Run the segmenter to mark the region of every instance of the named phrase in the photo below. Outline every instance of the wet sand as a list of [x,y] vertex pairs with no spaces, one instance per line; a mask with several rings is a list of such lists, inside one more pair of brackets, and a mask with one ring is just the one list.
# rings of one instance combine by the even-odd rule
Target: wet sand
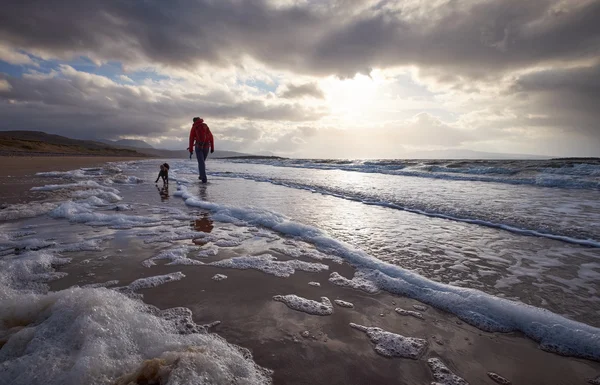
[[60,171],[67,171],[77,169],[83,167],[93,167],[100,166],[108,162],[123,161],[130,161],[147,158],[117,157],[89,156],[0,156],[0,161],[3,171],[0,175],[0,204],[5,204],[24,203],[28,201],[44,199],[47,194],[43,192],[34,192],[30,191],[31,187],[47,184],[56,183],[56,179],[46,178],[32,178],[37,172]]
[[[559,356],[539,349],[536,343],[516,333],[487,333],[466,324],[452,315],[430,307],[423,314],[424,320],[396,314],[395,307],[412,310],[417,301],[383,292],[372,294],[337,286],[327,281],[332,270],[350,278],[355,271],[350,265],[326,262],[330,267],[329,271],[314,273],[298,271],[288,278],[281,278],[253,270],[226,269],[210,266],[168,266],[162,263],[150,268],[143,267],[139,262],[155,254],[150,247],[134,241],[135,257],[124,262],[118,255],[107,261],[113,268],[93,268],[88,264],[73,263],[60,270],[70,273],[68,277],[50,284],[53,289],[62,289],[77,283],[103,282],[118,278],[120,287],[140,278],[181,271],[186,275],[184,279],[148,289],[139,290],[145,302],[163,309],[181,306],[192,309],[196,324],[207,324],[219,320],[221,324],[211,329],[231,342],[251,350],[255,361],[261,366],[274,370],[273,379],[275,384],[426,384],[435,381],[427,364],[427,358],[439,357],[452,371],[472,384],[496,384],[486,373],[495,372],[517,384],[585,384],[600,373],[600,363],[586,360]],[[377,354],[366,334],[348,326],[351,322],[411,337],[416,337],[428,340],[427,352],[418,360],[403,358],[387,358]],[[312,315],[290,309],[285,304],[272,300],[273,295],[295,294],[318,302],[323,295],[331,300],[340,299],[353,303],[355,308],[344,308],[334,305],[334,313],[329,316]],[[204,262],[232,257],[226,250]],[[210,278],[219,273],[229,277],[221,282]],[[308,285],[309,281],[320,282],[320,288]],[[269,251],[281,260],[290,259]],[[305,331],[309,331],[309,337],[302,336]]]

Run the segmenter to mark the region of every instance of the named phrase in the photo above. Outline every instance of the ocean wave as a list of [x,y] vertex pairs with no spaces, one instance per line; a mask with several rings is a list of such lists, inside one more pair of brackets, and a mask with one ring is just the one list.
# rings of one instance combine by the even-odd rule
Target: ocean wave
[[344,160],[273,159],[237,159],[227,161],[237,163],[263,164],[278,167],[288,167],[325,170],[336,170],[356,172],[371,173],[450,180],[501,183],[505,184],[526,185],[572,189],[600,189],[600,163],[576,163],[565,161],[446,161],[382,160],[356,161]]
[[186,205],[208,210],[219,216],[221,221],[265,227],[289,236],[296,237],[315,246],[320,250],[340,256],[357,268],[354,279],[368,281],[379,289],[409,297],[454,314],[464,321],[482,330],[504,332],[519,331],[540,344],[541,348],[561,354],[600,360],[600,329],[586,324],[571,320],[547,310],[490,295],[475,289],[457,287],[433,281],[399,266],[389,264],[333,238],[318,228],[296,222],[278,213],[252,208],[247,208],[207,202],[190,193],[185,185],[180,185],[175,195],[181,197]]
[[400,203],[381,200],[373,197],[367,197],[342,191],[335,191],[319,186],[314,186],[262,177],[245,174],[227,173],[212,173],[211,175],[223,177],[247,179],[259,182],[264,182],[307,191],[328,195],[369,205],[373,205],[395,209],[430,217],[444,219],[499,229],[523,235],[541,237],[584,246],[596,247],[600,248],[600,240],[590,239],[583,239],[568,235],[551,233],[544,230],[523,228],[515,225],[505,223],[501,223],[479,218],[471,218],[449,213],[431,211],[423,208],[410,207]]

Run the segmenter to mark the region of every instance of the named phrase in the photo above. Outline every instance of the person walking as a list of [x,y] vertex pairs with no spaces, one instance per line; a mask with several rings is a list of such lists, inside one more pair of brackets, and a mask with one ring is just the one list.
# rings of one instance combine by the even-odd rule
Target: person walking
[[202,181],[202,183],[207,183],[206,169],[205,162],[208,156],[209,150],[212,154],[214,151],[214,138],[208,126],[204,121],[204,120],[198,117],[194,117],[192,126],[189,137],[189,145],[188,150],[190,153],[190,158],[195,148],[198,163],[199,175],[198,179]]

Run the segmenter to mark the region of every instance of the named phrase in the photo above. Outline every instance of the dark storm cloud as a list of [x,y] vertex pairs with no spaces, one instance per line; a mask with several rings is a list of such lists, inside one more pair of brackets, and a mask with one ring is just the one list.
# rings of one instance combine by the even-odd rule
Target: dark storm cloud
[[600,142],[600,108],[600,65],[594,66],[538,71],[523,76],[518,79],[512,90],[517,98],[517,104],[521,105],[520,109],[524,115],[532,115],[533,117],[527,119],[526,124],[533,125],[566,128],[586,134],[591,138]]
[[281,98],[301,98],[306,96],[320,99],[324,99],[324,94],[317,84],[313,83],[309,83],[301,85],[288,85],[285,91],[281,93]]
[[423,2],[424,16],[403,7],[404,2],[382,1],[369,9],[360,1],[338,1],[319,6],[274,7],[261,0],[238,1],[180,0],[165,2],[70,0],[50,3],[44,0],[12,1],[3,2],[0,18],[0,38],[17,48],[43,50],[57,55],[82,54],[105,60],[109,59],[138,64],[158,63],[163,65],[190,68],[198,63],[235,64],[246,54],[272,66],[317,75],[334,74],[351,77],[357,72],[368,72],[370,68],[408,64],[445,68],[478,77],[488,76],[496,71],[548,61],[563,61],[597,56],[600,45],[600,1],[561,2],[549,0],[524,1],[520,0],[475,1],[470,3],[458,1],[449,2],[439,7],[431,7],[428,2]]
[[0,130],[26,129],[47,131],[80,138],[91,137],[108,137],[122,135],[138,135],[147,136],[160,135],[197,115],[210,119],[230,119],[241,118],[258,121],[312,121],[321,117],[323,112],[310,110],[296,104],[266,104],[259,100],[235,101],[227,94],[213,93],[206,95],[197,95],[191,94],[166,96],[143,87],[125,86],[114,83],[108,79],[75,71],[67,67],[64,71],[64,76],[50,77],[30,77],[16,78],[0,75],[0,80],[5,80],[11,85],[9,90],[0,91],[0,110],[2,118],[0,122]]

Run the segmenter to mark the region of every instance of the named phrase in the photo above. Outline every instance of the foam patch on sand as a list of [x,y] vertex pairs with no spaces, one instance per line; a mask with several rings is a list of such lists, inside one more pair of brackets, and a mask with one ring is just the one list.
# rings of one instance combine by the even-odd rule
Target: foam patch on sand
[[236,239],[220,239],[215,242],[214,243],[215,246],[220,247],[237,247],[241,245],[243,241]]
[[143,266],[148,267],[155,265],[157,260],[167,260],[171,261],[166,265],[202,265],[205,263],[189,258],[188,255],[197,247],[187,246],[181,246],[171,249],[163,250],[157,255],[148,259],[143,261],[142,264]]
[[[270,384],[270,372],[255,364],[249,351],[227,343],[224,339],[214,334],[194,333],[197,327],[186,328],[177,322],[181,317],[168,318],[166,314],[112,290],[73,288],[44,295],[20,295],[0,301],[0,332],[3,344],[0,354],[0,379],[10,379],[10,385],[78,385],[83,384],[98,385],[144,383],[181,384]],[[187,318],[186,323],[194,322]]]
[[34,175],[41,177],[52,178],[63,178],[67,179],[86,178],[90,177],[81,169],[76,170],[66,171],[63,172],[61,171],[39,172]]
[[88,199],[94,197],[102,200],[108,203],[116,203],[122,200],[122,197],[112,191],[106,191],[102,189],[89,189],[85,190],[76,190],[71,193],[71,197],[78,200],[83,200]]
[[[370,281],[372,285],[392,293],[409,297],[424,303],[454,314],[464,321],[483,330],[496,331],[520,331],[530,338],[539,342],[541,348],[567,355],[600,360],[600,329],[595,327],[571,320],[547,310],[487,294],[475,289],[464,288],[436,282],[404,268],[384,262],[343,242],[336,240],[320,229],[293,221],[283,215],[265,210],[229,206],[204,201],[189,193],[185,186],[178,186],[177,196],[181,196],[187,205],[208,210],[225,222],[249,224],[256,227],[264,227],[315,245],[319,250],[328,250],[333,254],[341,257],[359,269],[355,277]],[[350,280],[339,280],[344,283]]]
[[113,280],[105,282],[97,283],[83,285],[80,287],[85,288],[105,288],[113,286],[116,286],[119,282],[119,280]]
[[29,190],[34,191],[54,191],[68,189],[98,189],[111,192],[117,194],[120,192],[116,189],[104,186],[94,181],[89,180],[74,183],[60,184],[54,184],[42,186],[33,187]]
[[339,257],[331,255],[325,254],[317,250],[304,248],[305,247],[295,246],[297,247],[285,248],[273,248],[272,250],[283,254],[296,259],[301,258],[307,258],[317,260],[331,260],[331,261],[339,264],[343,263],[343,259]]
[[407,337],[397,334],[385,331],[383,329],[376,327],[368,327],[361,325],[350,323],[351,327],[366,333],[369,338],[375,345],[374,349],[377,353],[386,357],[399,357],[404,358],[419,359],[423,354],[427,348],[427,340],[411,337]]
[[423,315],[419,312],[415,311],[407,310],[400,308],[395,308],[395,312],[401,315],[408,316],[412,316],[419,319],[424,319]]
[[600,376],[599,376],[594,379],[589,379],[588,382],[593,385],[600,385]]
[[321,297],[321,302],[311,300],[295,295],[277,295],[273,297],[273,300],[286,304],[289,308],[306,313],[313,315],[319,315],[324,316],[333,314],[333,307],[330,301],[327,297]]
[[308,285],[316,287],[320,287],[321,286],[319,282],[308,282]]
[[437,384],[444,385],[469,385],[469,383],[462,378],[455,374],[438,358],[429,358],[427,362],[432,372],[434,378]]
[[31,202],[26,204],[13,204],[6,207],[0,210],[0,221],[16,220],[19,219],[36,217],[47,213],[51,211],[57,207],[57,203],[47,203]]
[[202,258],[206,258],[210,257],[215,256],[218,254],[219,248],[215,246],[208,246],[210,247],[203,248],[198,252],[197,257]]
[[329,281],[334,284],[339,286],[352,288],[354,289],[361,290],[368,293],[373,294],[378,292],[379,288],[370,281],[360,278],[362,277],[356,276],[350,280],[342,276],[338,272],[333,272],[330,276]]
[[112,175],[122,173],[121,169],[115,166],[111,165],[106,165],[102,167],[88,168],[82,168],[74,170],[66,171],[60,171],[40,172],[35,174],[35,176],[52,178],[73,179],[96,177],[104,175]]
[[216,274],[210,279],[217,281],[219,281],[224,280],[228,278],[226,275],[220,274]]
[[130,291],[134,292],[143,289],[150,288],[162,285],[169,282],[177,281],[185,277],[184,273],[178,272],[168,274],[143,278],[138,279],[126,286],[120,287],[114,289],[121,291]]
[[115,176],[114,176],[105,180],[106,183],[127,184],[137,184],[142,183],[145,181],[143,179],[133,176],[128,176],[120,174]]
[[47,251],[29,251],[13,256],[7,256],[0,260],[0,301],[13,296],[17,291],[31,293],[43,293],[47,291],[47,287],[46,283],[66,276],[66,273],[55,271],[55,267],[64,265],[70,262],[70,258],[63,258]]
[[164,227],[163,227],[151,232],[147,232],[142,235],[149,238],[144,240],[145,243],[157,243],[164,242],[171,243],[175,241],[182,240],[189,240],[198,239],[202,238],[204,241],[209,242],[213,240],[213,238],[211,235],[187,229],[175,230],[168,229]]
[[496,373],[492,372],[488,372],[487,375],[495,382],[502,385],[512,385],[511,381]]
[[341,307],[348,308],[354,308],[354,307],[353,303],[352,303],[345,301],[337,299],[333,301],[335,304]]
[[65,218],[72,222],[83,223],[92,226],[108,226],[114,229],[127,229],[142,226],[150,226],[156,224],[160,220],[149,217],[132,215],[118,214],[107,214],[95,212],[89,204],[68,201],[61,204],[50,212],[50,216],[57,218]]
[[318,263],[311,263],[297,260],[279,261],[273,256],[268,254],[257,256],[244,256],[231,258],[210,263],[209,265],[226,268],[245,269],[254,269],[279,277],[288,277],[294,274],[295,270],[299,270],[309,272],[318,272],[328,270],[329,266]]

